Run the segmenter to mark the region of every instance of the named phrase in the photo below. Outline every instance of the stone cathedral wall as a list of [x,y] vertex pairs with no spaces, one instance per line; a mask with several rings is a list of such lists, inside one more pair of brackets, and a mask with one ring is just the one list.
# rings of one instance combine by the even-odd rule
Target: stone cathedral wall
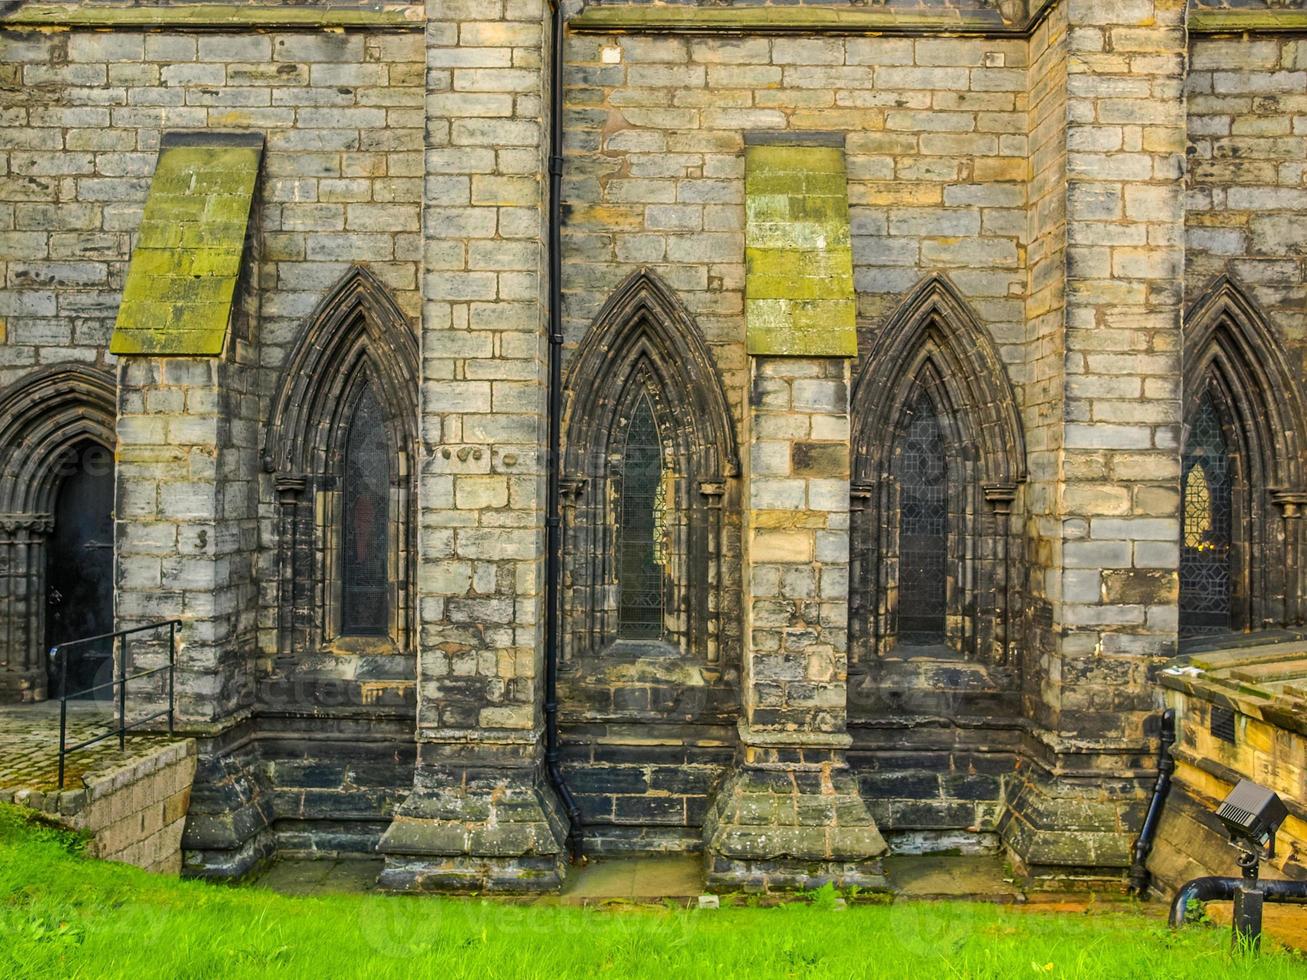
[[[283,850],[346,850],[372,847],[418,770],[444,807],[447,772],[533,771],[542,726],[547,135],[547,6],[537,0],[451,0],[387,7],[371,21],[298,28],[289,13],[273,24],[126,24],[29,27],[0,34],[0,389],[47,365],[75,360],[119,375],[120,505],[118,612],[124,622],[180,612],[197,620],[183,699],[204,726],[196,802],[218,832],[192,850],[262,856],[274,845],[248,842],[279,821]],[[563,368],[577,364],[587,332],[618,287],[642,271],[665,286],[703,335],[741,448],[761,418],[760,360],[746,347],[746,137],[837,144],[845,162],[859,357],[846,366],[801,366],[784,384],[854,376],[914,288],[937,276],[960,298],[1010,381],[1025,446],[1024,479],[1009,488],[1013,619],[996,669],[961,663],[904,670],[890,702],[847,699],[850,762],[874,819],[894,846],[1012,847],[1044,856],[1031,864],[1120,867],[1148,780],[1159,668],[1176,653],[1182,312],[1224,274],[1248,289],[1301,373],[1307,368],[1307,253],[1299,228],[1307,202],[1307,44],[1292,33],[1218,34],[1173,0],[1062,0],[1035,8],[966,3],[888,3],[876,30],[785,33],[764,19],[734,33],[602,26],[616,4],[578,6],[564,42],[562,224]],[[334,703],[324,686],[275,686],[295,672],[280,644],[279,487],[261,458],[275,397],[298,334],[353,265],[362,265],[386,288],[420,340],[414,624],[416,662],[397,704]],[[737,758],[751,623],[747,484],[734,473],[722,482],[719,662],[704,670],[666,658],[569,660],[561,671],[563,758],[596,849],[697,849],[713,795]],[[163,133],[260,132],[265,143],[250,232],[245,307],[252,325],[219,362],[116,360],[107,350]],[[537,833],[558,816],[509,796]],[[494,803],[466,821],[503,831]],[[188,535],[197,513],[223,533]],[[817,574],[786,580],[797,601]]]

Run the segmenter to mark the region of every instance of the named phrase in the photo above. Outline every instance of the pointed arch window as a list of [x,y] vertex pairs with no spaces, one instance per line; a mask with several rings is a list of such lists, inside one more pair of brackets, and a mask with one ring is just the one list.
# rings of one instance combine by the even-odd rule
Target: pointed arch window
[[1234,466],[1223,430],[1222,421],[1210,393],[1205,393],[1199,402],[1186,439],[1182,461],[1183,511],[1182,544],[1180,569],[1181,589],[1180,619],[1183,632],[1189,635],[1227,631],[1231,628],[1232,484]]
[[1010,509],[1024,472],[1024,446],[1015,399],[993,343],[947,280],[934,276],[921,284],[878,334],[857,375],[852,398],[852,481],[850,557],[850,670],[869,672],[884,658],[963,658],[991,666],[1006,664],[1014,598]]
[[667,550],[666,541],[667,495],[663,477],[663,448],[649,397],[643,394],[637,401],[627,428],[620,466],[621,470],[618,539],[619,636],[635,639],[658,639],[663,633],[664,597],[663,581]]
[[356,404],[349,425],[346,445],[342,508],[342,635],[385,635],[389,624],[389,503],[392,463],[392,451],[387,437],[384,413],[369,384],[365,384]]
[[1184,364],[1185,432],[1181,463],[1181,531],[1179,622],[1180,639],[1303,624],[1303,522],[1299,515],[1304,501],[1303,459],[1305,412],[1300,381],[1277,333],[1244,290],[1227,277],[1219,277],[1186,314]]
[[943,646],[946,642],[949,508],[948,459],[941,421],[928,394],[922,390],[905,408],[905,416],[894,454],[894,476],[899,490],[898,519],[898,585],[900,596],[897,633],[900,644],[915,646]]
[[418,351],[415,331],[378,281],[362,267],[352,268],[326,298],[300,337],[282,373],[284,381],[273,402],[264,459],[279,493],[276,615],[279,653],[289,659],[327,649],[338,653],[365,652],[374,655],[414,652],[415,488],[410,460],[416,443]]
[[564,425],[563,534],[563,648],[565,659],[628,652],[638,657],[653,652],[652,645],[714,662],[738,642],[738,625],[728,611],[736,602],[722,590],[722,559],[725,546],[723,506],[727,477],[737,474],[733,426],[712,358],[695,324],[665,285],[645,269],[627,278],[601,311],[574,354],[569,367]]

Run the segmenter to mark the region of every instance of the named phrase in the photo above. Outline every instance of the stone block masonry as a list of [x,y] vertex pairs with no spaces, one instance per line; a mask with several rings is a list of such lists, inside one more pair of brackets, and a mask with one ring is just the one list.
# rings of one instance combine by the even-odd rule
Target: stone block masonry
[[542,228],[546,134],[542,63],[547,12],[539,0],[429,2],[428,6],[423,287],[419,565],[417,575],[419,629],[418,756],[414,787],[380,845],[387,861],[381,884],[396,890],[471,889],[551,889],[562,880],[564,827],[541,771],[545,468],[543,453],[545,363]]
[[[1307,353],[1301,221],[1307,204],[1300,11],[1258,13],[1246,35],[1209,32],[1244,15],[1171,0],[1057,0],[1029,12],[964,3],[859,7],[600,4],[573,13],[563,42],[562,335],[569,397],[563,440],[586,464],[564,474],[562,757],[600,850],[701,849],[714,887],[771,888],[839,881],[879,888],[884,838],[921,845],[969,834],[1036,876],[1119,877],[1152,778],[1156,675],[1179,647],[1186,341],[1181,312],[1219,282],[1228,307],[1212,349],[1234,394],[1231,460],[1254,460],[1232,493],[1231,595],[1257,594],[1242,630],[1301,623],[1303,411],[1289,411]],[[545,579],[549,10],[544,0],[432,0],[428,4],[27,4],[0,14],[0,266],[0,460],[19,459],[43,427],[116,449],[116,618],[124,626],[180,615],[179,714],[201,741],[187,848],[191,874],[232,877],[272,853],[381,849],[384,886],[399,890],[552,890],[566,873],[564,819],[542,773]],[[258,134],[264,147],[238,270],[225,241],[223,275],[235,289],[228,334],[207,353],[107,349],[161,145],[183,132]],[[376,379],[391,455],[385,637],[337,630],[349,530],[342,466],[358,393]],[[44,599],[37,536],[52,534],[53,469],[0,472],[0,635]],[[303,455],[273,458],[293,414],[276,395],[289,364],[312,363],[341,381],[304,381]],[[39,627],[31,626],[1,688],[40,697]],[[850,381],[902,373],[921,390],[875,415]],[[899,631],[909,570],[945,609]],[[904,500],[944,527],[904,532]],[[849,707],[849,648],[868,697]],[[647,470],[626,469],[632,427]],[[142,641],[137,666],[156,664],[161,651]],[[626,557],[643,586],[624,596]]]
[[847,669],[849,462],[849,359],[755,356],[748,422],[744,569],[746,595],[742,714],[736,765],[717,792],[704,826],[707,876],[710,887],[759,889],[812,886],[831,879],[845,885],[884,888],[878,858],[887,850],[846,763]]
[[[135,738],[125,759],[94,767],[80,779],[81,787],[64,789],[14,787],[0,788],[0,799],[35,810],[54,821],[90,836],[90,856],[130,864],[153,872],[176,875],[182,868],[181,843],[196,766],[196,743],[188,738],[150,746]],[[18,750],[12,739],[0,736],[6,751]],[[7,776],[6,783],[21,782],[23,778]],[[43,727],[47,735],[51,734],[47,723]]]

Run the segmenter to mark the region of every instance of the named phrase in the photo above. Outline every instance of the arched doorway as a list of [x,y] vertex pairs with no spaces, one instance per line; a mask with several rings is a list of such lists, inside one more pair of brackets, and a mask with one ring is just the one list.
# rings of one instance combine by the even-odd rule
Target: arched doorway
[[[112,517],[116,398],[116,382],[111,373],[79,362],[42,367],[0,391],[0,701],[39,701],[50,695],[49,644],[112,629]],[[69,681],[69,690],[81,689],[89,671],[77,667]]]
[[[64,457],[62,478],[55,494],[52,528],[47,547],[46,590],[46,647],[113,631],[113,522],[114,474],[112,453],[99,443],[88,440],[70,448]],[[67,691],[70,695],[112,681],[112,640],[75,647],[68,651]],[[59,665],[50,662],[50,690],[55,697],[60,693]],[[86,695],[97,700],[109,699],[113,692],[108,687]]]

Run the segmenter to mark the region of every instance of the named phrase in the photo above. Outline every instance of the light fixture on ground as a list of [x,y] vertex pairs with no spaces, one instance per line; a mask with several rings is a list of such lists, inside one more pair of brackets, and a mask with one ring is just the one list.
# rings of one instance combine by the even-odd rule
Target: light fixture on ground
[[1235,947],[1256,950],[1260,944],[1263,903],[1307,900],[1307,881],[1260,880],[1260,863],[1275,857],[1275,838],[1279,827],[1288,814],[1288,808],[1275,792],[1247,780],[1241,780],[1218,807],[1216,815],[1229,834],[1231,843],[1240,851],[1238,862],[1242,877],[1204,877],[1191,880],[1178,890],[1172,904],[1170,920],[1172,927],[1182,926],[1190,903],[1196,901],[1233,900],[1232,934]]

